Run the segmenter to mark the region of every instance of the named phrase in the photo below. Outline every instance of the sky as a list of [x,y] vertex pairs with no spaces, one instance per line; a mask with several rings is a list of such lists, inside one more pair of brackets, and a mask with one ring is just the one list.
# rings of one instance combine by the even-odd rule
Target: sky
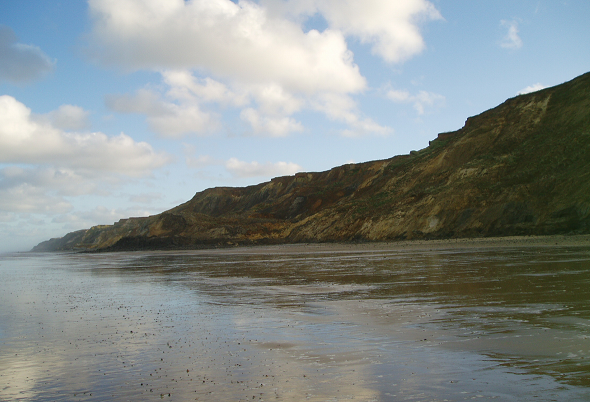
[[460,129],[467,118],[491,108],[512,97],[568,81],[590,70],[590,2],[586,0],[483,0],[477,1],[411,0],[1,0],[0,5],[0,252],[27,251],[41,241],[100,224],[111,224],[122,218],[157,214],[191,199],[195,193],[213,187],[248,186],[298,172],[319,172],[345,164],[388,158],[426,147],[438,133]]

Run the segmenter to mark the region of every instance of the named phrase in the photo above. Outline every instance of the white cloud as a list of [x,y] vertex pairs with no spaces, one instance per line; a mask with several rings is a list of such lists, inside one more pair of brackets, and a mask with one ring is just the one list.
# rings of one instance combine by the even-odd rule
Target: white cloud
[[304,103],[303,99],[293,94],[286,91],[280,86],[273,83],[255,86],[248,88],[248,91],[260,106],[260,112],[271,115],[290,115],[301,110]]
[[425,114],[425,107],[440,107],[444,105],[446,98],[442,95],[422,90],[412,96],[409,91],[391,89],[386,94],[387,98],[397,103],[411,103],[418,114],[421,115]]
[[288,175],[292,175],[298,172],[302,171],[302,167],[294,163],[281,162],[273,163],[268,162],[263,164],[256,162],[248,162],[240,161],[235,158],[230,158],[225,164],[225,168],[235,177],[243,178],[250,177],[272,177]]
[[185,146],[185,159],[187,166],[198,169],[203,168],[209,166],[218,165],[222,164],[222,161],[217,160],[208,155],[193,156],[195,152],[193,146]]
[[242,110],[240,116],[242,120],[250,124],[255,134],[269,134],[274,137],[282,137],[287,135],[291,132],[298,131],[302,131],[303,127],[300,123],[289,117],[281,117],[263,116],[256,110],[252,108],[249,108]]
[[514,20],[509,21],[507,20],[502,20],[500,24],[502,28],[503,27],[507,29],[507,32],[500,43],[500,47],[513,50],[519,49],[523,46],[523,42],[519,35],[518,21]]
[[289,91],[313,93],[319,90],[327,90],[341,92],[355,92],[364,88],[366,83],[354,62],[341,32],[334,30],[303,32],[299,24],[285,19],[271,18],[263,7],[249,1],[240,1],[238,5],[228,0],[196,0],[189,2],[182,0],[151,1],[137,0],[89,0],[90,13],[94,21],[90,51],[94,57],[105,64],[121,66],[130,69],[203,69],[218,76],[250,84],[276,82]]
[[38,121],[32,115],[31,110],[11,96],[3,95],[0,99],[0,163],[13,163],[60,166],[72,169],[118,173],[130,176],[141,176],[149,173],[154,169],[162,166],[170,160],[166,155],[155,153],[151,146],[144,142],[136,142],[128,136],[122,133],[117,136],[108,136],[102,133],[75,133],[65,132],[47,122]]
[[368,117],[363,117],[357,109],[357,104],[350,96],[331,93],[324,93],[315,100],[313,104],[313,108],[326,114],[332,120],[345,123],[350,127],[342,131],[341,134],[347,137],[357,137],[371,134],[386,135],[392,132],[390,128],[381,126]]
[[304,99],[286,91],[278,85],[271,83],[264,85],[250,86],[245,89],[259,109],[248,107],[243,109],[240,114],[240,118],[249,124],[256,135],[269,135],[273,137],[281,137],[286,136],[292,132],[304,131],[301,123],[290,117],[294,113],[298,112],[304,107],[306,103]]
[[0,80],[5,80],[9,82],[18,84],[32,81],[53,70],[54,63],[36,46],[17,43],[17,38],[11,28],[0,24]]
[[219,103],[223,105],[242,106],[249,103],[249,95],[243,91],[237,92],[232,90],[226,85],[209,77],[203,78],[197,78],[189,70],[166,70],[161,72],[164,81],[170,88],[167,92],[168,97],[179,101],[192,102],[196,101],[205,103],[214,102]]
[[176,103],[162,99],[159,94],[149,90],[143,89],[138,91],[134,96],[126,95],[108,95],[105,100],[108,107],[114,111],[122,113],[138,113],[146,115],[148,123],[153,131],[165,137],[178,138],[189,133],[207,133],[218,129],[218,123],[214,117],[209,113],[203,112],[197,102],[190,102]]
[[91,195],[109,195],[111,190],[129,177],[145,176],[168,162],[170,158],[164,154],[156,153],[149,144],[135,141],[124,134],[112,137],[99,133],[84,133],[63,131],[67,127],[81,127],[88,113],[76,106],[66,105],[53,112],[43,115],[34,115],[29,108],[12,97],[5,95],[0,97],[0,163],[8,165],[0,169],[0,212],[21,214],[38,214],[49,215],[70,213],[73,208],[69,198]]
[[273,177],[287,175],[291,175],[304,170],[301,166],[295,163],[289,162],[273,162],[260,163],[256,161],[248,162],[241,161],[236,158],[231,158],[225,161],[206,155],[195,156],[196,152],[196,148],[188,144],[184,144],[184,150],[187,166],[194,168],[201,169],[214,166],[221,166],[234,177],[238,178],[255,177]]
[[[290,0],[283,4],[284,11],[294,14],[305,14],[312,15],[319,12],[326,19],[330,27],[342,31],[345,35],[359,38],[361,42],[371,44],[373,53],[381,57],[388,62],[402,62],[419,53],[424,49],[425,45],[419,29],[418,22],[423,21],[442,19],[440,14],[431,2],[423,0],[405,0],[401,1],[381,0],[366,0],[361,2],[357,0]],[[277,9],[282,0],[267,0],[262,3],[267,4],[272,8]]]
[[79,106],[71,105],[62,105],[56,110],[44,115],[38,115],[37,118],[42,122],[50,123],[53,127],[64,130],[77,131],[87,129],[90,125],[88,118],[90,113]]
[[373,134],[384,135],[392,130],[381,126],[370,119],[362,116],[357,109],[356,103],[349,95],[328,92],[305,98],[286,91],[276,84],[244,85],[227,86],[210,78],[199,79],[187,71],[175,70],[162,72],[167,89],[162,95],[152,90],[144,89],[137,91],[135,95],[111,95],[106,98],[107,106],[113,110],[122,113],[140,113],[145,114],[152,130],[165,137],[177,138],[188,133],[207,134],[219,130],[221,124],[217,115],[200,110],[211,102],[215,102],[223,107],[233,106],[242,108],[240,115],[241,120],[249,125],[256,136],[284,137],[293,132],[303,131],[304,126],[290,115],[305,109],[310,109],[324,113],[331,119],[348,124],[350,128],[341,132],[345,135],[354,136]]
[[[24,183],[31,187],[51,189],[52,193],[61,196],[77,196],[91,194],[97,194],[104,195],[108,194],[107,187],[109,180],[99,173],[89,174],[87,172],[79,173],[69,169],[50,167],[32,167],[8,166],[0,170],[0,189],[4,189],[15,188]],[[101,178],[101,175],[103,180],[100,184],[94,179]],[[110,184],[116,184],[115,180],[111,179]]]
[[[206,134],[219,130],[221,124],[217,116],[201,110],[205,104],[215,103],[223,107],[243,107],[240,118],[251,125],[253,132],[260,135],[283,136],[293,131],[301,131],[303,126],[288,116],[302,109],[304,100],[295,96],[276,84],[244,85],[236,85],[232,88],[209,77],[199,78],[186,70],[168,70],[162,72],[163,82],[167,85],[167,89],[163,95],[147,89],[139,90],[134,96],[126,95],[111,95],[106,98],[107,106],[113,110],[122,113],[140,113],[145,114],[152,130],[163,136],[170,137],[177,137],[190,133]],[[255,102],[259,109],[255,110],[251,106]]]
[[412,97],[408,91],[404,90],[389,90],[386,95],[389,99],[395,102],[403,103],[406,102],[411,101]]
[[344,137],[354,138],[377,134],[376,135],[386,136],[392,133],[393,131],[391,128],[382,126],[375,122],[369,118],[358,118],[358,115],[353,121],[349,122],[349,128],[342,130],[341,133]]
[[0,212],[0,222],[4,223],[15,222],[17,218],[16,214],[12,213],[10,213]]
[[547,88],[546,86],[540,83],[535,83],[537,84],[530,85],[516,93],[518,94],[516,95],[521,95],[530,93],[534,92]]
[[[304,129],[293,115],[304,110],[325,111],[329,118],[348,124],[345,135],[382,134],[392,131],[363,116],[354,108],[349,107],[338,111],[327,105],[319,107],[327,96],[348,98],[367,89],[366,79],[361,75],[346,42],[346,37],[352,37],[372,46],[373,53],[389,62],[401,62],[422,51],[424,44],[419,28],[420,23],[442,18],[431,2],[424,0],[369,0],[362,2],[351,0],[262,0],[257,3],[247,0],[194,0],[189,2],[182,0],[88,0],[93,24],[88,51],[90,56],[102,63],[130,70],[144,69],[161,72],[167,89],[159,94],[143,89],[133,96],[125,95],[110,96],[106,103],[117,112],[145,114],[152,130],[164,136],[177,137],[190,132],[203,133],[219,130],[220,124],[216,115],[205,108],[239,108],[242,121],[248,123],[257,135],[283,136]],[[304,31],[305,20],[319,13],[327,20],[328,29]]]
[[0,187],[0,211],[19,213],[38,213],[45,214],[66,213],[72,210],[73,206],[63,198],[46,192],[45,189],[26,183],[21,183],[8,187]]

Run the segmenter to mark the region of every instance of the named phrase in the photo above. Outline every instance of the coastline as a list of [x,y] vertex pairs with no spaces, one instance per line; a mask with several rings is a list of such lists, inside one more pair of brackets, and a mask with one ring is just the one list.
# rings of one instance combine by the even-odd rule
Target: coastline
[[241,245],[235,244],[203,246],[162,249],[152,248],[125,250],[101,249],[97,250],[85,249],[66,251],[38,251],[30,250],[23,253],[33,253],[37,252],[44,253],[124,253],[142,252],[159,253],[222,253],[235,254],[239,253],[250,254],[277,253],[322,252],[354,252],[389,251],[410,251],[456,249],[530,247],[590,247],[590,234],[577,234],[575,235],[536,235],[466,238],[437,239],[423,240],[374,241],[352,242],[322,242],[259,244]]
[[[402,251],[417,251],[453,249],[533,247],[590,247],[590,234],[582,235],[558,235],[536,236],[511,236],[480,238],[465,238],[447,239],[391,241],[387,242],[331,243],[297,243],[266,245],[241,246],[205,249],[162,250],[162,252],[173,253],[177,252],[238,253],[253,254],[276,253],[342,252]],[[143,250],[147,251],[160,251],[158,250]]]

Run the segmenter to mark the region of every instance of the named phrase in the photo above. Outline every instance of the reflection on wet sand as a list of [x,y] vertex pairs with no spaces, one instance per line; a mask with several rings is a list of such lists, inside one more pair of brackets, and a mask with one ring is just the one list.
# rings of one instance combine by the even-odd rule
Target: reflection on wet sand
[[590,400],[590,337],[588,330],[590,323],[590,246],[552,247],[394,249],[287,247],[185,252],[37,255],[8,255],[0,257],[0,400],[69,400],[274,400],[295,401],[356,400],[365,401],[498,399],[503,400]]

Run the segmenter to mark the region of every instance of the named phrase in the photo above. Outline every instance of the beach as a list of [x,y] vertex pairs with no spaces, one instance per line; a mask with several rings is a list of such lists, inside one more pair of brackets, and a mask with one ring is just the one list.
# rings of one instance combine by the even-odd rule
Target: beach
[[25,253],[0,256],[0,399],[36,401],[251,400],[296,401],[368,401],[555,400],[584,401],[590,399],[590,338],[587,334],[590,327],[590,247],[587,236],[543,237],[388,243],[342,244],[305,244],[188,251],[102,253]]

